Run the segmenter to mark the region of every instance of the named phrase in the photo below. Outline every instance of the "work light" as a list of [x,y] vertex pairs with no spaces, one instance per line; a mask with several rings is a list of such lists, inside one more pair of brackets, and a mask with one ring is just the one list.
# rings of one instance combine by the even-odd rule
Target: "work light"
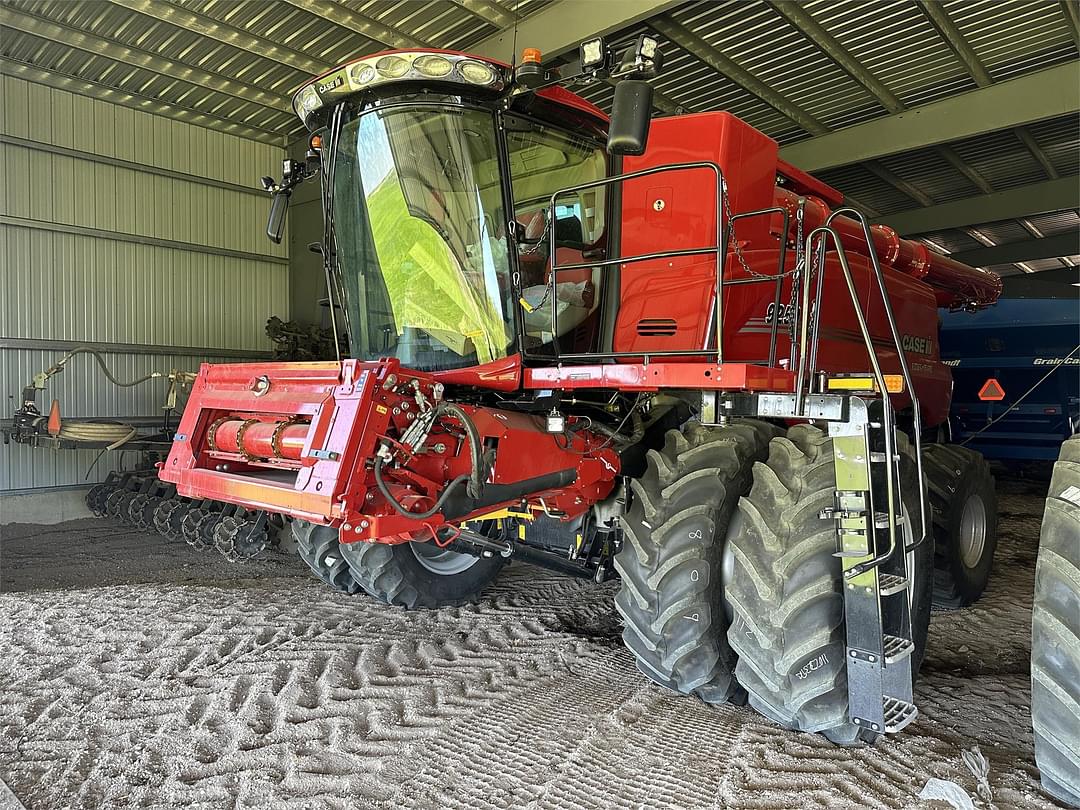
[[592,70],[603,66],[606,60],[606,52],[604,40],[601,36],[593,39],[582,42],[579,49],[581,69],[585,70]]
[[452,65],[450,61],[442,56],[434,55],[425,55],[419,57],[414,60],[413,65],[416,70],[423,75],[434,78],[438,78],[448,75],[452,69]]

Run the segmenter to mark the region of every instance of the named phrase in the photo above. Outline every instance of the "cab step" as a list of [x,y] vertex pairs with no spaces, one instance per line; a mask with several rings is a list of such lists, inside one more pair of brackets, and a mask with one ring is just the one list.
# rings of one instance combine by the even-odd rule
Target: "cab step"
[[878,579],[879,591],[882,596],[888,596],[907,591],[908,579],[900,574],[883,573],[879,573]]
[[913,703],[886,695],[883,699],[883,708],[885,720],[885,733],[896,733],[902,730],[918,716],[918,709]]
[[889,634],[885,634],[883,638],[884,641],[883,646],[884,656],[886,665],[894,664],[910,656],[914,651],[914,644],[911,640]]

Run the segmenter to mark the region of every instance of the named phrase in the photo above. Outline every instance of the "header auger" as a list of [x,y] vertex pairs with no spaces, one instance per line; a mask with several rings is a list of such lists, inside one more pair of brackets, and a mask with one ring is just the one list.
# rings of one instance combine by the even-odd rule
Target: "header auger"
[[[937,355],[937,308],[986,307],[1000,292],[999,278],[938,255],[845,207],[840,193],[780,159],[776,142],[726,112],[651,119],[649,78],[661,68],[657,42],[644,36],[618,56],[599,39],[582,44],[579,75],[559,77],[533,52],[516,68],[455,52],[397,51],[359,58],[305,84],[293,104],[312,136],[304,164],[288,163],[284,181],[265,183],[275,200],[267,233],[280,239],[288,194],[299,179],[320,176],[325,223],[322,248],[334,327],[348,334],[348,356],[333,362],[202,366],[161,475],[182,495],[290,517],[303,559],[330,586],[409,608],[457,604],[476,597],[507,561],[519,558],[601,580],[618,573],[625,641],[646,676],[671,689],[717,703],[746,694],[754,707],[779,723],[848,744],[900,730],[916,716],[911,686],[924,652],[935,568],[956,544],[931,517],[920,446],[945,433],[952,379]],[[617,80],[613,118],[559,85],[599,78]],[[987,478],[985,469],[963,455],[948,474]]]

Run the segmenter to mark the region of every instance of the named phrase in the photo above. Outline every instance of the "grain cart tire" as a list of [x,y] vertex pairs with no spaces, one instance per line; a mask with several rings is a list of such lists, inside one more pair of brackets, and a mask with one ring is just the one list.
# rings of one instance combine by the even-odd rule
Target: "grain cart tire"
[[647,452],[645,474],[631,482],[633,497],[631,507],[622,519],[623,543],[613,562],[622,579],[615,604],[624,621],[623,639],[642,673],[655,682],[680,694],[693,694],[712,704],[731,700],[738,688],[733,673],[735,658],[726,639],[727,621],[722,599],[724,544],[729,522],[740,497],[750,490],[752,464],[766,456],[769,440],[781,430],[757,420],[738,420],[725,427],[706,428],[695,422],[666,434],[664,448]]
[[461,605],[476,601],[484,589],[496,578],[506,561],[502,556],[480,557],[440,548],[432,542],[410,542],[395,544],[361,542],[339,544],[353,577],[367,593],[391,605],[412,609],[420,608],[431,609]]
[[348,564],[340,550],[338,538],[338,530],[331,527],[294,519],[289,527],[299,555],[317,577],[332,588],[340,592],[352,595],[362,591],[361,586],[352,575]]
[[930,444],[923,448],[923,464],[932,512],[935,543],[935,560],[933,604],[938,607],[957,608],[973,604],[984,592],[990,577],[997,540],[997,506],[995,484],[989,465],[980,453],[958,445]]
[[1080,526],[1080,435],[1064,441],[1053,473],[1041,528],[1032,619],[1032,682],[1031,711],[1034,734],[1035,756],[1044,789],[1059,800],[1080,808],[1080,633]]
[[[727,637],[739,657],[735,671],[739,683],[747,690],[749,703],[763,715],[790,729],[820,733],[841,746],[874,741],[878,735],[860,729],[849,721],[845,653],[846,643],[841,564],[836,556],[835,522],[819,517],[819,512],[834,505],[835,478],[832,440],[819,428],[799,424],[771,442],[768,462],[755,464],[751,494],[741,499],[728,536],[734,559],[732,577],[725,594],[734,616]],[[912,655],[912,673],[917,673],[925,652],[931,603],[933,547],[932,535],[908,557],[915,570],[909,595],[915,650]],[[914,453],[905,436],[899,435],[900,479],[906,516],[902,537],[906,541],[919,530],[918,482]]]

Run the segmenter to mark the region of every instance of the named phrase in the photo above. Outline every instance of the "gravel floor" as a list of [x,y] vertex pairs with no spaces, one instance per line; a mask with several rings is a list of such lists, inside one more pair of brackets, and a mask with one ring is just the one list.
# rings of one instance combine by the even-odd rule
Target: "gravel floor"
[[610,584],[601,587],[520,565],[511,567],[478,606],[412,614],[331,592],[284,554],[243,566],[95,519],[50,526],[8,525],[0,537],[0,778],[27,808],[127,806],[423,808],[724,807],[920,807],[917,796],[929,776],[955,780],[975,796],[975,781],[960,761],[961,751],[977,744],[989,760],[994,807],[1054,807],[1038,790],[1029,719],[1029,619],[1044,485],[1009,480],[1001,485],[1001,542],[992,587],[974,609],[934,615],[928,656],[917,691],[921,716],[906,732],[860,750],[835,748],[819,736],[784,732],[743,707],[713,707],[668,693],[642,679],[621,644]]

